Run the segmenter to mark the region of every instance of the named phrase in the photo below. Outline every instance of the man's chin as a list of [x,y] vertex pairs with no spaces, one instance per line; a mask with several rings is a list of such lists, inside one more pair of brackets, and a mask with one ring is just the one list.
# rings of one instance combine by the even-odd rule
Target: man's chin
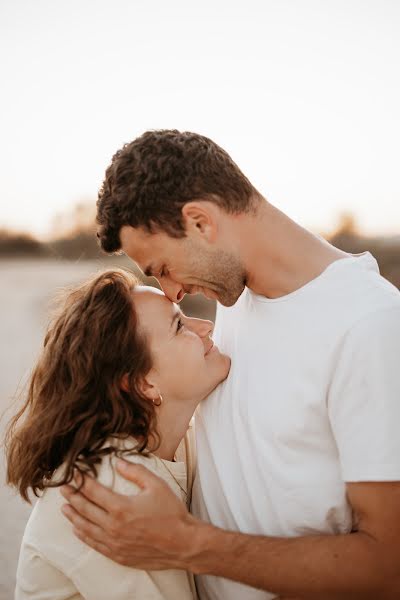
[[240,291],[240,292],[234,295],[231,293],[222,293],[218,294],[216,299],[217,299],[220,304],[226,307],[230,307],[234,305],[237,301],[243,292],[244,290],[244,286]]
[[233,306],[236,302],[236,300],[232,301],[227,299],[222,298],[218,298],[218,303],[225,307],[229,307]]

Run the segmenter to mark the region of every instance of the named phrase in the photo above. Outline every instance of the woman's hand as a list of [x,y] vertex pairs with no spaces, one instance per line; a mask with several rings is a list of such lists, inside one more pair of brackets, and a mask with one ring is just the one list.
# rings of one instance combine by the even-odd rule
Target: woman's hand
[[190,515],[185,506],[177,497],[165,482],[143,466],[119,460],[116,468],[122,476],[136,484],[141,490],[134,496],[120,495],[105,487],[92,478],[87,476],[79,493],[71,486],[62,486],[61,493],[69,503],[62,508],[64,515],[73,523],[75,535],[82,541],[100,553],[121,564],[145,570],[158,570],[172,568],[186,568],[186,558],[197,520]]

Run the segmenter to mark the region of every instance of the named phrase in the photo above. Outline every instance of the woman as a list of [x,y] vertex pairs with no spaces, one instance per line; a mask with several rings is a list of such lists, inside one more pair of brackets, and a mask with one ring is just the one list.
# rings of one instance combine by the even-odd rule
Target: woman
[[120,270],[112,270],[96,276],[68,294],[60,311],[46,334],[43,350],[33,373],[25,405],[12,421],[7,435],[8,483],[16,487],[24,499],[29,501],[29,490],[40,496],[29,519],[22,543],[17,574],[16,599],[87,600],[153,599],[183,600],[196,598],[192,575],[178,570],[147,572],[118,565],[86,546],[76,538],[60,509],[63,502],[58,486],[72,481],[74,473],[90,473],[120,493],[133,494],[137,488],[117,474],[114,468],[115,458],[121,456],[128,460],[144,464],[165,480],[182,501],[190,503],[185,463],[174,461],[178,447],[184,438],[197,405],[228,375],[231,360],[218,351],[210,337],[213,327],[211,322],[187,317],[158,290],[139,285],[134,276]]

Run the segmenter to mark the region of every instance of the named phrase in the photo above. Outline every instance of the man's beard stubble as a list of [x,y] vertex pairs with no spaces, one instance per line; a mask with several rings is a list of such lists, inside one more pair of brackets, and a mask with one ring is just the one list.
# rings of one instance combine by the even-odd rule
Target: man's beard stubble
[[218,295],[218,301],[225,306],[230,306],[234,305],[244,290],[246,283],[246,275],[243,267],[240,261],[232,254],[221,250],[210,251],[205,254],[204,249],[200,251],[197,247],[191,255],[196,257],[192,265],[192,271],[198,274],[196,278],[200,282],[195,284],[197,286],[210,289]]

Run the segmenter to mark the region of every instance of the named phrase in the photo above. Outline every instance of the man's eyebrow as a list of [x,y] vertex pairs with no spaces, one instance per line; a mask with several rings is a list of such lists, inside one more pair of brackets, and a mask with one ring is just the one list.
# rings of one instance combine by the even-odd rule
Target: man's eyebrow
[[149,264],[143,271],[143,273],[148,277],[153,277],[153,265]]

